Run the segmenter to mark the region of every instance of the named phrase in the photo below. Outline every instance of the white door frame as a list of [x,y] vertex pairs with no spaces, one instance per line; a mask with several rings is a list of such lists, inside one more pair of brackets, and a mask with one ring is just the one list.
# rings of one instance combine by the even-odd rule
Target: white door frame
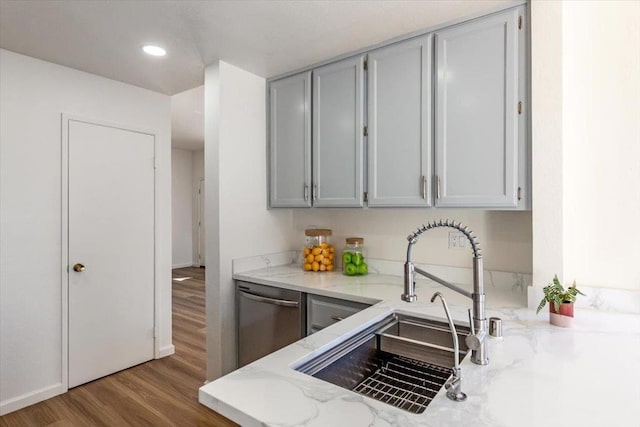
[[198,222],[198,249],[197,247],[198,255],[198,267],[201,267],[205,264],[202,255],[202,248],[206,241],[203,238],[203,233],[202,231],[204,223],[203,213],[204,209],[204,194],[203,190],[204,184],[204,178],[201,179],[199,179],[198,196],[197,214]]
[[75,121],[151,135],[154,139],[154,358],[158,359],[160,355],[159,327],[160,323],[159,279],[160,275],[158,257],[160,251],[158,235],[159,213],[159,196],[157,156],[159,149],[158,131],[144,129],[70,114],[62,113],[61,118],[62,131],[61,152],[61,197],[62,201],[61,218],[61,291],[62,299],[61,303],[62,309],[61,317],[62,321],[61,327],[62,355],[62,384],[64,389],[68,391],[69,379],[69,344],[68,340],[69,324],[69,237],[68,233],[69,207],[69,121]]

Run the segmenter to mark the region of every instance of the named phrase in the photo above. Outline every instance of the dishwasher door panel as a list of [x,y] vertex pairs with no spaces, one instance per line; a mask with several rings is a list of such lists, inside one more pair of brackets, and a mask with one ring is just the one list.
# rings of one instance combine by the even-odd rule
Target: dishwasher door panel
[[238,315],[238,366],[241,367],[277,350],[304,337],[306,306],[304,296],[301,292],[287,290],[244,282],[238,282],[237,289]]

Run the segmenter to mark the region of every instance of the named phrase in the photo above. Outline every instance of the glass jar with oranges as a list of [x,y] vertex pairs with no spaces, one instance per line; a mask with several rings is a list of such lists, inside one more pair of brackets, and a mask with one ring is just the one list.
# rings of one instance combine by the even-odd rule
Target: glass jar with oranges
[[303,260],[302,264],[305,271],[321,272],[334,270],[335,248],[330,244],[329,239],[333,231],[329,229],[322,229],[314,228],[305,230],[305,243],[302,255]]

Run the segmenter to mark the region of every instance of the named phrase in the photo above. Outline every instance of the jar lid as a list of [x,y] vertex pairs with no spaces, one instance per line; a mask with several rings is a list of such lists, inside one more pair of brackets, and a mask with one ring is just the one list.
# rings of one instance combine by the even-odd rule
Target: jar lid
[[349,244],[363,244],[364,242],[364,238],[358,237],[347,237],[346,239],[346,243]]
[[332,230],[330,229],[306,229],[305,231],[305,235],[308,236],[331,236],[332,234]]

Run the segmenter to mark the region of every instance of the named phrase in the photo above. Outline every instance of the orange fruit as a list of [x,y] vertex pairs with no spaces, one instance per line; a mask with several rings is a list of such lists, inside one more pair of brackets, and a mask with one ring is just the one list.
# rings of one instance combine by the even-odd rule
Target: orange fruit
[[312,266],[312,270],[314,271],[318,271],[320,267],[319,263],[314,261],[311,265]]
[[332,271],[334,270],[334,266],[331,264],[330,264],[326,266],[326,270],[328,271]]
[[306,271],[310,271],[312,269],[312,265],[309,263],[305,263],[304,266],[304,270]]
[[305,247],[303,251],[303,253],[305,256],[311,253],[311,248]]
[[326,271],[327,266],[323,264],[322,263],[319,267],[320,271]]
[[315,256],[314,260],[318,262],[321,262],[324,258],[325,257],[321,254],[319,254]]
[[311,252],[314,256],[320,254],[322,250],[320,247],[314,247]]
[[327,265],[331,264],[331,260],[328,258],[323,258],[321,261],[323,265]]
[[306,261],[307,263],[311,263],[313,262],[315,257],[311,254],[309,254],[308,256],[307,254]]

